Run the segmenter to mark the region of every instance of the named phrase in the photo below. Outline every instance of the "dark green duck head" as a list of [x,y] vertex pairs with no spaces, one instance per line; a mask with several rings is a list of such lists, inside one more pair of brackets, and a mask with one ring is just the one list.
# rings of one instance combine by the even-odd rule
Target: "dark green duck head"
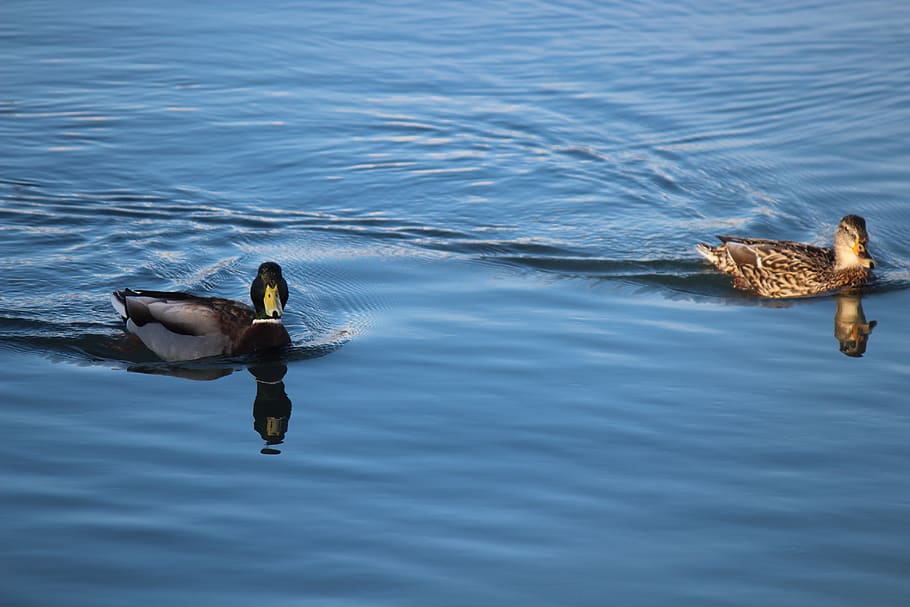
[[288,299],[288,285],[283,277],[281,268],[277,263],[269,261],[261,264],[256,277],[251,285],[250,294],[255,310],[257,320],[271,319],[276,320],[280,319]]

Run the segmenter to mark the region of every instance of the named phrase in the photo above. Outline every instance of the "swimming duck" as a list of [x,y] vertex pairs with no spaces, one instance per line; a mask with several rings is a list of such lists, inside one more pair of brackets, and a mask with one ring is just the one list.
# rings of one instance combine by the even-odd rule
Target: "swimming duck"
[[724,236],[717,236],[723,244],[716,246],[700,243],[696,245],[697,251],[723,272],[734,275],[734,288],[751,291],[763,297],[778,298],[810,296],[845,287],[854,288],[862,286],[871,281],[874,261],[866,249],[868,237],[864,218],[854,215],[848,215],[842,218],[835,233],[833,250],[790,241]]
[[261,264],[249,290],[255,310],[237,301],[211,297],[201,297],[186,293],[127,289],[112,292],[111,303],[126,323],[127,330],[138,336],[147,347],[165,361],[182,361],[214,356],[236,356],[284,346],[290,343],[290,338],[280,319],[288,298],[288,286],[277,263],[266,262]]

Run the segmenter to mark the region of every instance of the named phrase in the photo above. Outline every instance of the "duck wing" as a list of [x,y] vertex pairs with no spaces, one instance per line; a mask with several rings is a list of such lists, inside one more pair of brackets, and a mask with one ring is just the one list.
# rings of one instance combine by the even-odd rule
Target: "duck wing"
[[735,267],[737,279],[734,283],[735,288],[752,291],[766,297],[795,297],[813,295],[830,289],[833,271],[834,255],[833,250],[791,241],[720,237],[730,266]]
[[181,335],[200,336],[222,332],[222,313],[238,306],[250,316],[248,322],[252,322],[252,311],[238,302],[213,298],[204,298],[182,293],[126,290],[115,294],[122,303],[125,310],[125,320],[131,321],[137,326],[144,326],[150,323],[158,323],[168,330]]
[[743,266],[750,266],[766,273],[784,272],[791,273],[815,273],[834,265],[834,254],[832,249],[818,247],[792,241],[724,236],[719,236],[730,258],[742,272]]
[[138,336],[146,346],[163,359],[168,361],[187,360],[231,353],[234,342],[251,323],[255,315],[250,308],[236,301],[217,298],[206,298],[180,293],[126,289],[113,293],[111,301],[114,307],[126,322],[128,330]]

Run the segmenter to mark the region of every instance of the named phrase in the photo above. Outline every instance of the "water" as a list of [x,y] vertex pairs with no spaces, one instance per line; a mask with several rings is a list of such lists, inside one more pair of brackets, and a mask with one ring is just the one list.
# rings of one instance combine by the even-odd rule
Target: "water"
[[[198,3],[130,4],[15,1],[0,6],[0,343],[0,599],[4,605],[507,605],[857,605],[902,605],[910,601],[905,531],[910,520],[907,322],[910,276],[906,168],[910,159],[910,10],[899,3],[479,3]],[[118,288],[178,289],[243,299],[259,262],[279,260],[292,287],[286,322],[295,344],[277,359],[163,364],[126,337],[107,299]],[[744,296],[699,260],[692,245],[722,232],[829,243],[838,219],[849,212],[866,217],[881,281],[860,300],[829,297],[774,303]],[[864,341],[852,333],[860,309],[871,330]]]

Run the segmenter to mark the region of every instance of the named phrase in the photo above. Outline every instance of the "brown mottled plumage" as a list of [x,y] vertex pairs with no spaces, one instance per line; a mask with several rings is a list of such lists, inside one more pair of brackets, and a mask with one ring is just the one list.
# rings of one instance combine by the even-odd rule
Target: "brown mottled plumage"
[[219,298],[199,297],[191,294],[129,289],[113,292],[111,302],[126,323],[126,328],[139,337],[148,348],[167,361],[189,360],[212,356],[236,356],[284,346],[290,343],[290,338],[280,319],[288,298],[288,286],[282,276],[280,266],[273,262],[265,262],[261,266],[251,286],[250,294],[255,310],[237,301]]
[[833,250],[791,241],[718,236],[723,244],[716,246],[699,243],[696,247],[701,254],[723,272],[734,276],[734,287],[766,297],[776,298],[810,296],[842,288],[855,288],[867,284],[872,278],[873,259],[866,250],[868,238],[864,219],[850,214],[842,219],[835,234]]

